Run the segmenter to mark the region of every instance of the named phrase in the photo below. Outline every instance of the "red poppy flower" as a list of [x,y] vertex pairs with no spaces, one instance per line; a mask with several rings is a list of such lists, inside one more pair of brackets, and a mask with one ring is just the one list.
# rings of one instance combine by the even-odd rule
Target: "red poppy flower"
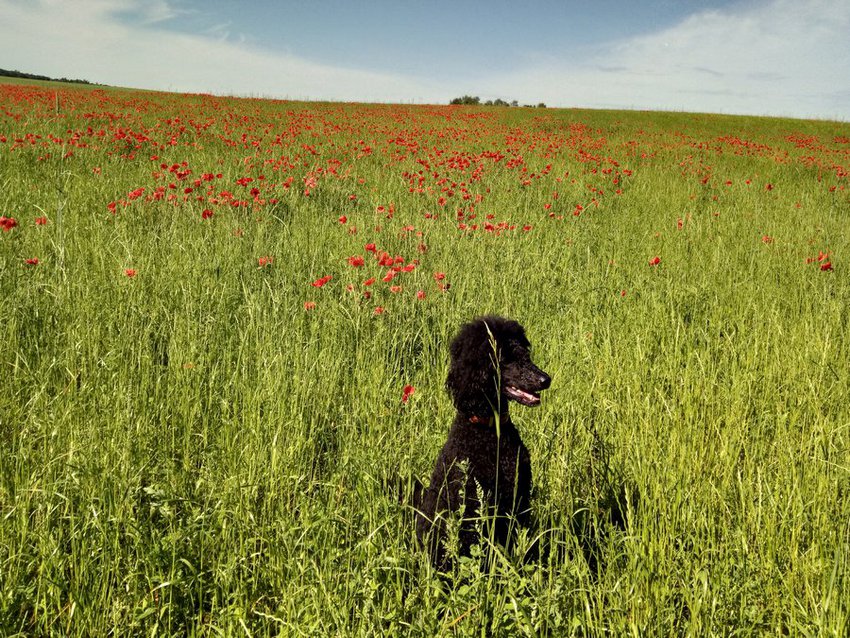
[[214,213],[213,212],[213,211],[209,209],[205,209],[202,213],[202,219],[208,219],[212,217]]
[[35,218],[35,224],[38,225],[47,225],[48,221],[48,220],[46,216],[41,216],[43,217],[39,217]]
[[8,232],[18,225],[18,222],[13,218],[4,216],[0,216],[0,225],[4,232]]
[[373,243],[367,243],[365,246],[365,250],[368,252],[376,253],[377,249],[375,244]]
[[415,392],[415,388],[411,385],[405,385],[403,389],[402,400],[403,403],[407,403],[411,395]]
[[660,264],[661,260],[660,256],[656,256],[649,260],[649,265],[652,266],[656,266]]
[[444,280],[446,276],[445,273],[441,272],[435,272],[433,276],[434,276],[435,281],[440,281]]
[[832,271],[833,267],[831,263],[832,262],[826,262],[821,264],[820,269],[822,271]]
[[315,309],[316,305],[316,303],[312,301],[307,301],[305,302],[304,303],[304,308],[307,312],[308,311]]
[[273,257],[269,256],[265,256],[258,258],[258,262],[259,268],[270,266],[273,262]]
[[351,266],[356,267],[361,267],[365,264],[363,256],[356,255],[358,256],[352,256],[348,258],[348,262]]
[[137,272],[135,269],[129,268],[124,270],[124,274],[128,277],[131,278],[136,276]]
[[345,215],[341,215],[338,219],[339,223],[343,224],[347,223],[347,218]]
[[366,286],[370,286],[374,284],[376,280],[374,277],[372,277],[363,282],[363,285]]
[[418,300],[423,300],[426,298],[426,292],[422,290],[418,290],[416,294]]
[[376,306],[373,311],[374,316],[375,315],[379,315],[383,314],[385,310],[384,308],[380,306]]
[[29,258],[25,259],[25,264],[34,266],[39,264],[39,259],[37,258]]
[[328,275],[318,279],[310,284],[314,287],[321,288],[326,284],[332,279],[332,275]]

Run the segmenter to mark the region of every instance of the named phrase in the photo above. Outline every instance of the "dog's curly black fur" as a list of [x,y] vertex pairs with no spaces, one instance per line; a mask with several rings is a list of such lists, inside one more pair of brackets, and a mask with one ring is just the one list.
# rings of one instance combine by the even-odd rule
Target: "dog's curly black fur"
[[[528,406],[539,404],[539,392],[549,387],[551,378],[531,362],[529,342],[521,325],[513,320],[488,315],[465,324],[450,346],[451,362],[446,384],[457,411],[448,438],[439,455],[428,486],[416,499],[416,531],[419,542],[428,549],[433,565],[443,572],[451,567],[451,557],[446,550],[447,517],[459,513],[461,518],[458,541],[458,554],[468,555],[472,546],[479,542],[479,529],[488,529],[492,539],[503,546],[509,545],[515,526],[529,526],[532,477],[529,453],[509,415],[508,402],[512,400]],[[484,526],[477,526],[476,521],[486,521]]]

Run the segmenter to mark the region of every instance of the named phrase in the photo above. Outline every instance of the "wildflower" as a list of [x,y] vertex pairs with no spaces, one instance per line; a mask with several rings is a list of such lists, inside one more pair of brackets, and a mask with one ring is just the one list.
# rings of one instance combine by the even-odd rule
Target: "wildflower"
[[25,264],[34,266],[39,264],[39,259],[37,258],[29,258],[25,259]]
[[365,264],[363,256],[356,255],[358,256],[352,256],[348,258],[348,263],[353,267],[361,267]]
[[347,222],[347,216],[343,215],[341,215],[338,219],[339,223],[342,224],[346,224]]
[[403,389],[402,400],[403,403],[407,403],[411,395],[415,392],[415,388],[411,385],[405,385]]
[[377,249],[375,244],[373,243],[367,243],[364,249],[368,252],[376,253]]
[[363,282],[363,285],[366,286],[370,286],[374,284],[376,280],[374,277],[372,277]]
[[422,300],[426,299],[426,292],[422,290],[418,290],[416,294],[417,299]]
[[771,236],[767,235],[762,235],[764,236],[760,239],[763,243],[768,244],[772,243],[774,240]]
[[207,219],[211,218],[214,214],[212,210],[208,209],[204,209],[202,213],[202,219],[206,220]]
[[124,270],[124,274],[129,278],[132,278],[136,276],[137,272],[135,269],[129,268]]
[[313,301],[308,301],[304,302],[304,310],[306,311],[310,311],[316,308],[316,303]]
[[445,273],[441,272],[435,272],[433,276],[435,281],[439,282],[440,281],[444,280],[446,276]]
[[326,284],[332,279],[332,275],[327,275],[312,282],[311,285],[314,287],[321,288]]
[[652,266],[656,266],[660,264],[661,260],[660,256],[656,256],[649,260],[649,265]]
[[831,262],[827,261],[828,262],[821,263],[820,268],[821,271],[832,271],[833,269]]
[[258,259],[258,264],[259,268],[263,268],[269,266],[273,263],[273,257],[269,256],[264,256],[259,258]]
[[396,285],[394,285],[390,287],[390,291],[393,293],[398,293],[402,291],[402,286]]
[[373,311],[374,316],[375,315],[379,315],[384,314],[385,310],[384,308],[380,306],[376,306]]
[[35,224],[38,225],[47,225],[48,221],[47,217],[46,216],[42,216],[40,217],[36,217],[35,220]]
[[0,225],[4,232],[8,232],[18,225],[18,222],[13,218],[4,216],[0,216]]

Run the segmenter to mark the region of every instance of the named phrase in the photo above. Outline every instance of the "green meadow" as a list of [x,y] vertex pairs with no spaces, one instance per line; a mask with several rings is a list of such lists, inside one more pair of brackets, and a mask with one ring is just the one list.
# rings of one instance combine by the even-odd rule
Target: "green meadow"
[[[671,636],[847,636],[850,620],[850,123],[680,113],[282,102],[2,81],[0,94],[0,634],[6,636]],[[465,559],[451,578],[436,575],[416,545],[409,496],[414,479],[427,480],[455,412],[444,388],[450,341],[462,323],[482,314],[503,314],[524,324],[537,362],[554,379],[539,408],[512,407],[512,415],[533,458],[537,528],[551,549],[532,564],[497,549],[490,572]]]

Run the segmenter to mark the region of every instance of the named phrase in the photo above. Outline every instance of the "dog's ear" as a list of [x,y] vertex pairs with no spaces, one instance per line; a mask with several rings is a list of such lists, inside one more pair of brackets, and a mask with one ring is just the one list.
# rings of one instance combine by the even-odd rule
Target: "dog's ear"
[[477,320],[463,326],[450,347],[451,362],[446,382],[446,386],[457,408],[470,414],[475,414],[490,411],[498,396],[498,390],[496,386],[496,354],[494,338],[485,320]]

